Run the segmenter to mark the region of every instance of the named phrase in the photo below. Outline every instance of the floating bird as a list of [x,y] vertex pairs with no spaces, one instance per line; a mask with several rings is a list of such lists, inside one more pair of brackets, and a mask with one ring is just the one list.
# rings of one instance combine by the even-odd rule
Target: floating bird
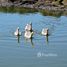
[[14,35],[19,36],[21,36],[21,32],[19,30],[19,26],[14,33]]
[[24,34],[24,37],[28,39],[31,39],[33,35],[33,32],[26,30]]
[[28,24],[25,26],[25,32],[27,30],[32,32],[32,23]]
[[45,36],[48,36],[48,28],[44,29],[46,28],[43,28],[41,34]]

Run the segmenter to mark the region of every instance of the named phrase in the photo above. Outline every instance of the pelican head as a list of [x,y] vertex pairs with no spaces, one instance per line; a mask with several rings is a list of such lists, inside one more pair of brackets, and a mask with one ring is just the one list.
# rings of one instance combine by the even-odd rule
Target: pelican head
[[19,30],[19,27],[16,28]]
[[15,30],[14,35],[19,36],[21,36],[21,32],[19,31],[19,27],[17,27],[16,32]]
[[32,25],[32,22],[30,20],[30,25]]
[[50,29],[46,28],[47,29],[43,28],[41,34],[45,36],[49,35],[48,34],[48,30]]
[[28,30],[28,31],[32,31],[32,23],[28,24],[25,26],[25,31]]

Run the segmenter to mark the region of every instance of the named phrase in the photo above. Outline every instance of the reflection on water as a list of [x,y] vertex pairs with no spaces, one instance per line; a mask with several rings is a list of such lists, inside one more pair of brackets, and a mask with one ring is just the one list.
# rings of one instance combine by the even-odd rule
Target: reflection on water
[[46,41],[47,45],[49,42],[49,38],[48,37],[50,36],[46,36]]
[[34,46],[33,38],[29,39],[27,39],[25,38],[26,43],[29,43],[27,42],[31,43],[31,44],[34,49],[35,44]]
[[[29,43],[27,42],[31,43],[31,44],[34,49],[34,45],[36,48],[36,43],[33,42],[33,39],[35,42],[35,39],[33,38],[29,39],[25,39],[26,43]],[[44,43],[46,42],[46,45],[48,45],[49,41],[48,37],[50,36],[44,36],[45,38],[44,37],[45,42]],[[36,41],[39,42],[39,40]],[[42,39],[41,38],[41,40],[42,40]]]
[[0,12],[11,13],[18,13],[22,14],[27,13],[32,13],[39,12],[43,15],[48,16],[46,15],[50,16],[61,17],[59,16],[65,15],[66,16],[67,15],[67,11],[55,11],[43,10],[39,10],[27,8],[17,7],[0,7]]
[[18,44],[19,42],[20,44],[20,36],[16,36]]
[[46,15],[50,16],[61,17],[59,16],[65,15],[66,16],[67,15],[67,11],[51,11],[45,10],[41,10],[39,11],[43,14],[41,15],[48,16]]
[[27,13],[33,13],[38,11],[33,9],[28,8],[16,7],[0,7],[0,12],[11,13],[18,13],[22,14]]

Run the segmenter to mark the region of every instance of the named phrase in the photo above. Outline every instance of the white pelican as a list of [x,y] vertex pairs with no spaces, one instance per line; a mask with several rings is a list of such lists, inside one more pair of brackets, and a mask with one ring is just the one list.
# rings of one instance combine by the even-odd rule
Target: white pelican
[[46,28],[43,28],[41,34],[45,36],[48,36],[48,28],[44,29]]
[[33,32],[27,30],[26,32],[25,30],[24,36],[25,38],[30,39],[32,38]]
[[32,23],[28,24],[25,26],[25,31],[28,30],[28,31],[32,31]]
[[19,26],[14,33],[14,35],[19,36],[21,36],[21,32],[19,30]]

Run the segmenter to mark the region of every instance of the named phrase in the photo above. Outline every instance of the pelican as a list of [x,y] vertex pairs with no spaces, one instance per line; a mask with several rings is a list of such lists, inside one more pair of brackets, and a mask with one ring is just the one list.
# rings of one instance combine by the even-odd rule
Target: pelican
[[14,35],[19,36],[21,36],[21,32],[19,30],[19,26],[14,33]]
[[32,23],[28,24],[25,26],[25,32],[27,30],[32,32]]
[[27,30],[26,32],[25,30],[24,36],[25,38],[30,39],[32,38],[33,34],[33,32]]
[[48,28],[44,29],[46,28],[43,28],[41,34],[45,36],[48,36]]

